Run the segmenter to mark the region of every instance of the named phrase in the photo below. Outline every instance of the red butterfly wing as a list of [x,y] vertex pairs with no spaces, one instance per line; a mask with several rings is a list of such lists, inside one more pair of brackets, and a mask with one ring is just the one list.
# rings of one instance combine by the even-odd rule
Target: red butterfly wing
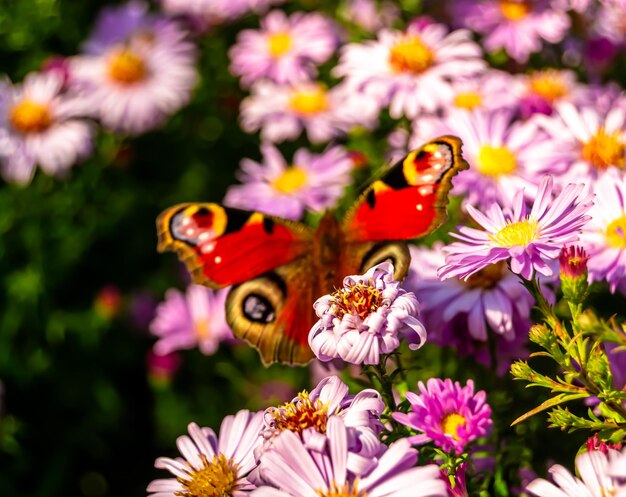
[[219,288],[243,282],[290,262],[307,253],[310,249],[312,235],[306,226],[271,216],[224,207],[211,203],[190,203],[175,206],[164,211],[157,220],[159,242],[158,251],[175,251],[186,265],[196,283],[204,284],[213,288]]
[[392,167],[387,174],[375,182],[365,191],[347,216],[343,224],[343,229],[349,241],[368,241],[407,240],[427,235],[436,229],[445,219],[451,180],[456,173],[468,167],[461,154],[461,142],[457,137],[445,136],[434,140],[413,151]]

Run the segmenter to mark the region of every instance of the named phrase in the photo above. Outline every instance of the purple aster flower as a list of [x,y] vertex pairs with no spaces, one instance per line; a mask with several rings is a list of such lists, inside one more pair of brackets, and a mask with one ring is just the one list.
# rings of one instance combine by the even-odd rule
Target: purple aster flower
[[188,349],[197,346],[203,354],[210,355],[215,353],[221,341],[231,339],[233,335],[226,322],[225,315],[225,303],[228,289],[215,291],[200,285],[190,285],[185,294],[175,289],[167,290],[165,301],[157,306],[155,318],[150,325],[151,332],[159,338],[154,347],[155,352],[162,355],[167,354],[175,350]]
[[580,102],[587,96],[588,92],[586,86],[578,82],[576,74],[572,71],[549,68],[527,74],[519,75],[516,90],[518,94],[520,111],[523,117],[527,119],[536,113],[548,115],[552,114],[555,105],[565,101],[573,101]]
[[[124,33],[124,39],[117,42],[117,36],[105,39],[92,38],[89,46],[97,46],[99,54],[74,57],[71,63],[71,84],[88,98],[103,126],[115,131],[131,134],[140,134],[161,125],[168,117],[188,102],[197,79],[195,46],[187,40],[187,33],[179,28],[173,21],[155,17],[130,33]],[[123,28],[127,17],[130,9],[116,9],[108,12],[111,22],[118,21]]]
[[626,42],[626,36],[624,32],[624,24],[626,21],[626,0],[601,0],[601,4],[593,25],[594,30],[599,34],[604,36],[617,45],[624,45]]
[[328,89],[322,83],[308,82],[289,85],[279,85],[266,81],[261,81],[252,86],[251,95],[243,100],[241,106],[241,125],[244,131],[251,133],[261,130],[261,139],[273,142],[296,139],[304,129],[310,141],[314,143],[326,142],[335,137],[343,135],[356,126],[371,128],[376,124],[378,116],[378,106],[375,101],[364,97],[354,90],[342,85]]
[[334,69],[334,75],[345,77],[345,83],[351,88],[364,92],[367,98],[375,100],[382,107],[389,105],[389,112],[393,118],[407,117],[415,118],[422,112],[432,112],[449,103],[454,97],[452,82],[482,73],[486,65],[479,46],[471,40],[469,32],[461,29],[448,34],[448,28],[441,24],[413,24],[404,32],[385,30],[379,31],[378,40],[344,46],[339,64]]
[[593,195],[583,193],[584,184],[568,184],[559,195],[553,198],[553,181],[551,176],[545,176],[542,180],[530,213],[525,203],[523,190],[519,190],[514,196],[512,209],[503,209],[497,204],[493,204],[486,215],[471,206],[467,206],[468,213],[484,230],[465,227],[461,227],[458,234],[451,235],[460,240],[446,247],[447,256],[446,265],[442,267],[439,273],[440,278],[460,277],[466,279],[488,266],[503,261],[510,261],[510,267],[513,272],[528,280],[532,278],[535,271],[546,276],[553,276],[553,270],[548,263],[557,259],[562,246],[578,241],[578,235],[590,218],[587,213],[593,204]]
[[550,135],[553,149],[552,155],[558,154],[556,168],[563,173],[558,177],[559,184],[584,180],[589,184],[595,182],[606,170],[622,170],[626,165],[626,111],[623,106],[616,106],[605,115],[591,106],[577,107],[571,103],[565,102],[555,106],[555,113],[551,116],[538,116],[535,122]]
[[575,462],[580,479],[572,475],[567,469],[560,465],[553,465],[549,471],[555,483],[551,483],[541,478],[533,480],[526,488],[527,492],[540,497],[574,497],[607,496],[622,497],[626,496],[626,488],[613,474],[617,472],[619,477],[626,476],[624,460],[620,461],[619,452],[610,449],[608,456],[600,451],[585,452],[577,456]]
[[426,340],[426,331],[417,317],[419,313],[419,304],[414,294],[407,292],[399,287],[399,282],[393,280],[393,266],[386,262],[375,266],[362,275],[347,276],[343,282],[343,287],[332,294],[321,297],[314,304],[315,312],[320,319],[312,328],[309,335],[309,345],[319,360],[327,362],[338,357],[349,363],[372,365],[380,363],[380,355],[391,353],[399,347],[401,339],[405,339],[413,351],[420,348]]
[[612,293],[626,281],[626,176],[615,171],[611,171],[604,174],[594,185],[594,192],[596,196],[595,204],[590,211],[591,219],[586,226],[581,238],[590,256],[588,264],[589,275],[592,281],[607,281]]
[[[526,336],[531,325],[530,313],[535,301],[530,294],[519,282],[518,278],[507,269],[504,261],[487,266],[464,281],[452,278],[440,282],[436,271],[445,264],[444,245],[438,242],[430,249],[423,247],[411,247],[411,266],[404,286],[415,293],[421,305],[421,318],[429,332],[429,341],[435,339],[445,327],[455,321],[459,333],[468,334],[474,340],[486,342],[488,338],[488,328],[508,341],[513,341],[517,335]],[[446,345],[440,338],[437,343]]]
[[396,4],[389,0],[384,0],[379,4],[374,0],[349,0],[347,4],[344,16],[345,20],[355,24],[367,31],[372,33],[384,28],[389,28],[400,16],[400,10]]
[[570,20],[564,8],[557,8],[548,0],[531,1],[527,0],[460,0],[454,3],[453,13],[458,24],[483,34],[485,48],[491,52],[503,49],[514,59],[522,64],[528,60],[530,54],[541,50],[543,41],[550,43],[558,43],[563,40],[570,26]]
[[64,77],[58,72],[30,73],[21,85],[12,85],[7,81],[0,81],[0,156],[1,174],[8,181],[25,184],[31,181],[37,164],[45,173],[59,176],[64,174],[76,163],[85,158],[91,153],[93,145],[94,125],[83,118],[87,113],[86,101],[72,93],[64,92]]
[[341,416],[348,434],[348,469],[356,474],[363,474],[369,471],[383,448],[378,440],[378,436],[382,429],[380,416],[385,407],[379,393],[372,389],[366,389],[353,396],[349,394],[348,386],[337,376],[332,376],[322,380],[311,392],[303,391],[290,402],[276,408],[268,408],[265,413],[264,437],[271,441],[283,431],[288,430],[301,435],[309,448],[318,447],[323,448],[327,435],[327,428],[331,418]]
[[339,42],[338,35],[338,27],[330,19],[319,13],[306,13],[298,12],[288,17],[284,12],[277,10],[269,13],[261,20],[261,30],[244,30],[239,33],[236,44],[229,50],[231,61],[230,71],[241,78],[242,85],[248,86],[261,78],[268,78],[277,83],[294,83],[308,80],[317,74],[315,65],[325,63],[333,54]]
[[352,160],[346,150],[338,146],[330,148],[320,154],[313,154],[305,149],[297,149],[290,166],[275,147],[269,144],[260,146],[264,161],[260,163],[247,159],[243,159],[238,177],[244,184],[231,186],[226,195],[224,201],[228,206],[250,210],[255,210],[289,219],[300,219],[306,210],[317,212],[333,207],[343,193],[344,189],[351,181]]
[[447,452],[455,451],[458,455],[465,451],[469,443],[490,433],[492,428],[491,410],[486,401],[486,393],[482,391],[474,392],[474,385],[472,380],[468,380],[466,386],[461,386],[459,382],[453,382],[449,379],[444,380],[432,378],[425,385],[420,380],[418,387],[420,394],[406,392],[406,398],[411,405],[411,410],[407,413],[393,412],[393,419],[422,433],[408,438],[412,444],[420,444],[432,442]]
[[249,12],[261,12],[266,10],[270,6],[282,3],[285,0],[169,0],[160,0],[161,7],[164,12],[173,16],[184,16],[190,19],[196,28],[200,31],[204,31],[220,24],[233,21]]
[[453,98],[450,104],[453,109],[461,109],[469,111],[478,110],[492,110],[505,108],[512,109],[518,106],[519,100],[516,89],[521,86],[519,81],[507,72],[495,70],[489,70],[483,74],[475,77],[456,80],[452,83],[453,93]]
[[536,195],[538,179],[543,171],[550,171],[557,155],[543,133],[531,122],[524,123],[515,121],[515,110],[500,109],[492,111],[477,110],[471,113],[460,110],[451,111],[446,118],[425,118],[415,121],[411,144],[421,143],[448,134],[458,136],[463,142],[464,157],[471,167],[456,179],[452,193],[466,196],[465,204],[487,208],[495,202],[505,205],[511,205],[511,192],[523,188],[528,200]]
[[417,453],[405,438],[393,443],[377,462],[374,468],[366,476],[354,475],[348,468],[348,432],[341,418],[335,416],[329,420],[327,433],[328,437],[323,452],[309,448],[296,434],[287,430],[277,437],[271,449],[264,454],[260,464],[260,472],[266,485],[258,487],[253,493],[253,497],[333,497],[340,496],[403,497],[409,495],[413,497],[446,497],[445,483],[439,478],[439,468],[435,465],[416,467]]
[[[252,413],[246,410],[241,410],[235,415],[225,417],[220,427],[219,440],[212,428],[201,428],[193,422],[188,427],[189,436],[180,436],[177,440],[177,446],[183,458],[175,458],[159,457],[155,463],[155,468],[168,470],[175,478],[153,480],[147,487],[150,497],[196,497],[208,495],[219,495],[223,497],[242,497],[250,492],[254,487],[245,477],[257,466],[253,450],[263,441],[259,435],[263,421],[263,412]],[[211,486],[211,493],[206,489]]]

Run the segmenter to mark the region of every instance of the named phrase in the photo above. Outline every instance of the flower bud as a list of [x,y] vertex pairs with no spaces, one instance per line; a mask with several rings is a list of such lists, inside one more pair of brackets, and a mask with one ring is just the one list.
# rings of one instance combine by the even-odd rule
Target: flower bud
[[589,257],[583,248],[576,246],[564,247],[559,255],[560,273],[563,294],[566,299],[573,303],[578,304],[583,302],[586,296],[588,287],[587,277],[588,273],[587,268],[587,264]]

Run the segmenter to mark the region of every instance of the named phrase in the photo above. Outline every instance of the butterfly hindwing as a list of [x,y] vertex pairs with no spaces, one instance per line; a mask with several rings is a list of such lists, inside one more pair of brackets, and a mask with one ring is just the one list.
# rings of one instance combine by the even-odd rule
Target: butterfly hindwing
[[313,323],[313,313],[312,304],[314,300],[315,274],[309,266],[307,257],[289,263],[263,275],[235,286],[230,292],[227,299],[227,320],[235,335],[247,341],[259,351],[263,364],[268,365],[276,361],[291,364],[306,364],[314,357],[308,343],[308,335]]
[[312,237],[310,230],[304,225],[259,213],[224,207],[213,203],[188,203],[177,205],[166,210],[157,219],[158,251],[175,251],[181,260],[185,263],[195,282],[214,288],[220,288],[249,280],[300,257],[309,251]]
[[358,242],[371,241],[407,240],[427,235],[436,229],[445,219],[451,180],[456,173],[468,167],[461,155],[461,142],[457,137],[445,136],[436,139],[411,152],[403,159],[397,163],[380,179],[374,182],[362,195],[348,214],[342,226],[348,241]]

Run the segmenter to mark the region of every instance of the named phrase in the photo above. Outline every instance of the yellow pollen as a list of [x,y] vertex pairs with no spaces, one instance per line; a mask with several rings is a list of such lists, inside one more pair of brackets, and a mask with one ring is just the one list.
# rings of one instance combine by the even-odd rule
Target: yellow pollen
[[298,90],[292,94],[290,101],[292,109],[301,114],[310,115],[319,113],[324,111],[329,107],[329,103],[326,91],[321,85],[317,85],[317,87]]
[[350,314],[357,315],[363,320],[383,304],[382,294],[379,290],[371,286],[360,283],[358,283],[350,287],[340,289],[332,294],[332,303],[334,306],[334,313],[340,321],[345,314]]
[[463,416],[456,413],[452,413],[445,415],[441,422],[441,428],[444,434],[451,435],[456,441],[460,440],[458,434],[458,430],[460,426],[465,426],[467,419]]
[[500,0],[500,8],[502,13],[505,18],[509,20],[516,21],[520,20],[526,17],[529,13],[531,9],[530,1],[526,0],[517,1],[513,0]]
[[52,120],[48,106],[43,104],[38,103],[28,99],[24,99],[13,106],[10,111],[9,116],[9,120],[12,126],[17,130],[25,134],[42,132],[48,128],[52,122]]
[[117,52],[110,58],[108,68],[108,76],[114,81],[122,85],[131,85],[143,80],[146,76],[147,70],[144,62],[142,58],[129,50],[124,49]]
[[224,497],[231,496],[233,492],[238,487],[237,480],[237,466],[233,463],[232,459],[228,459],[221,453],[213,458],[210,462],[204,454],[199,455],[204,466],[198,470],[188,464],[188,478],[179,477],[178,480],[185,490],[174,492],[174,495],[182,497]]
[[527,219],[526,220],[518,221],[507,225],[503,228],[495,235],[490,235],[491,240],[503,247],[526,246],[537,238],[539,234],[538,229],[538,221]]
[[607,134],[604,128],[600,128],[598,132],[587,142],[583,144],[582,151],[582,157],[598,169],[603,170],[611,166],[623,168],[625,164],[625,145],[620,139],[620,133],[618,132]]
[[405,36],[391,48],[389,55],[389,62],[393,70],[398,73],[407,72],[418,74],[429,68],[434,63],[434,55],[430,48],[417,36]]
[[497,285],[502,279],[505,273],[506,267],[504,261],[503,261],[489,265],[472,275],[465,281],[461,280],[462,283],[471,288],[491,289],[497,286]]
[[547,70],[537,72],[530,76],[529,85],[530,92],[540,96],[550,102],[552,102],[567,95],[568,93],[568,88],[559,72],[554,70]]
[[512,152],[507,147],[495,147],[483,145],[478,154],[476,166],[480,173],[488,176],[497,177],[510,174],[516,170],[516,159]]
[[463,93],[456,94],[454,101],[454,105],[459,108],[470,110],[474,109],[482,104],[482,97],[478,93],[470,92]]
[[623,216],[612,221],[607,228],[605,236],[607,243],[610,247],[619,248],[623,249],[626,248],[626,215]]
[[358,482],[356,481],[351,484],[347,482],[340,488],[334,481],[330,489],[326,490],[318,490],[317,493],[320,497],[367,497],[367,493],[364,491],[358,491]]
[[267,40],[267,46],[270,54],[274,57],[279,57],[283,55],[291,49],[293,42],[292,38],[290,34],[283,32],[270,34]]
[[208,319],[199,319],[194,323],[195,327],[195,331],[197,335],[200,339],[204,339],[208,337],[210,333],[209,323]]
[[318,399],[314,401],[311,400],[308,392],[304,391],[298,394],[296,401],[287,403],[271,412],[274,418],[272,425],[274,429],[281,431],[286,430],[299,433],[308,428],[313,428],[320,433],[325,433],[328,416],[328,406]]
[[271,182],[273,187],[278,191],[285,194],[291,194],[301,189],[307,182],[307,173],[302,168],[295,166],[288,168],[277,178]]

